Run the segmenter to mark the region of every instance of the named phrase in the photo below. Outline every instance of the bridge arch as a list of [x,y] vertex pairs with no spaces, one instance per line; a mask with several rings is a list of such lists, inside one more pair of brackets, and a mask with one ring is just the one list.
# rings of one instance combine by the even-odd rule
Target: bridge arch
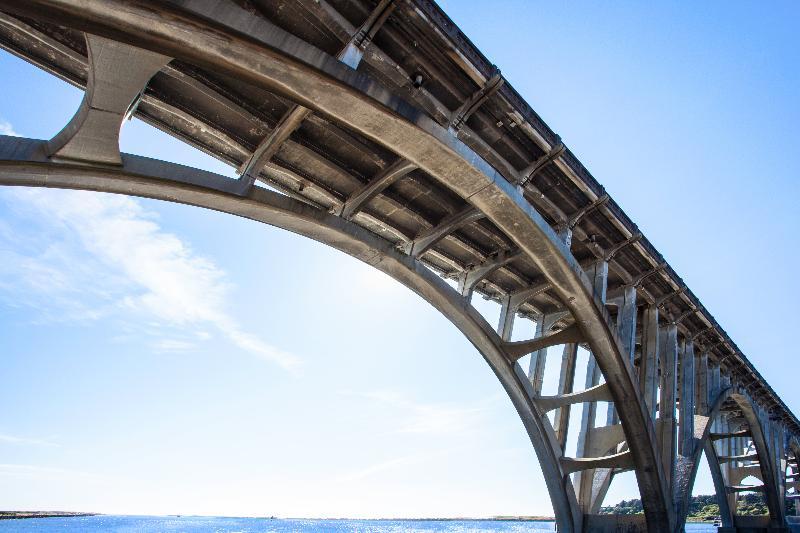
[[[479,350],[508,393],[523,422],[540,461],[561,532],[586,530],[585,518],[598,508],[615,471],[635,470],[649,531],[677,531],[683,522],[673,505],[679,330],[681,320],[698,312],[694,302],[659,321],[659,306],[687,288],[668,284],[663,296],[650,295],[641,314],[641,343],[637,335],[637,284],[667,266],[651,254],[612,296],[607,295],[608,263],[618,250],[642,237],[626,230],[591,262],[579,262],[570,249],[570,233],[580,219],[609,200],[608,195],[587,191],[588,204],[550,224],[522,191],[527,179],[545,164],[563,165],[564,144],[532,131],[543,154],[520,171],[462,126],[471,112],[504,82],[497,72],[475,75],[484,85],[454,111],[410,105],[400,98],[396,89],[356,69],[363,47],[392,10],[391,0],[382,0],[337,56],[325,52],[226,0],[177,0],[173,2],[106,0],[31,0],[24,3],[0,1],[4,9],[87,33],[87,54],[56,41],[52,50],[85,68],[87,75],[73,73],[72,82],[86,87],[85,103],[63,132],[48,142],[0,139],[0,180],[3,184],[87,189],[149,197],[201,206],[259,220],[323,242],[379,268],[422,296],[457,326]],[[289,102],[288,112],[254,146],[218,131],[215,141],[231,148],[226,161],[240,168],[242,177],[238,180],[133,156],[121,156],[114,140],[121,117],[135,113],[149,78],[160,68],[175,70],[170,60],[230,77]],[[380,172],[366,183],[356,177],[326,204],[312,201],[292,189],[285,197],[254,186],[254,180],[264,178],[263,166],[305,118],[313,113],[374,150]],[[438,224],[418,235],[407,235],[398,227],[380,228],[395,238],[383,238],[360,208],[390,184],[413,172],[453,194],[452,208]],[[420,256],[447,233],[477,219],[486,219],[500,244],[477,263],[459,265],[459,290],[454,290],[424,265]],[[471,305],[471,294],[490,273],[516,259],[533,265],[536,277],[520,278],[529,286],[501,293],[503,309],[496,332]],[[585,390],[573,392],[571,382],[552,397],[541,396],[540,376],[547,347],[564,344],[564,384],[580,344],[592,353]],[[512,343],[510,333],[517,310],[540,292],[548,290],[558,309],[538,319],[536,338]],[[706,440],[692,441],[698,426],[692,401],[681,397],[680,454],[685,467]],[[564,456],[564,434],[571,404],[585,404],[581,429],[585,444],[574,458]],[[702,334],[682,328],[680,349],[682,389],[694,391],[694,340]],[[41,45],[49,38],[23,22],[0,13],[0,25],[9,23]],[[595,406],[600,401],[612,402],[607,426],[594,428]],[[123,91],[102,95],[104,76],[112,76]],[[182,120],[193,118],[191,106],[169,110]],[[656,406],[659,359],[666,382]],[[738,350],[723,333],[716,333],[736,361]],[[518,359],[532,353],[530,376],[521,369]],[[127,75],[108,57],[126,58]],[[656,431],[655,409],[667,416]],[[214,92],[210,87],[195,83],[189,90]],[[332,157],[315,153],[330,170]],[[714,331],[713,317],[700,324]],[[636,352],[647,354],[635,369]],[[556,409],[553,424],[545,414]],[[300,191],[308,180],[299,175]],[[223,105],[237,106],[228,98]]]
[[325,244],[354,257],[389,275],[422,297],[456,326],[479,351],[512,400],[540,460],[551,497],[555,493],[554,505],[564,505],[575,513],[559,526],[580,532],[581,520],[567,474],[561,468],[560,456],[551,453],[560,449],[551,442],[553,431],[547,427],[549,421],[534,403],[530,381],[518,363],[510,363],[503,349],[503,341],[477,310],[466,302],[457,291],[429,269],[362,227],[293,199],[256,186],[245,198],[234,193],[237,183],[226,177],[175,164],[124,154],[122,168],[94,168],[66,163],[54,163],[47,160],[45,142],[0,135],[0,185],[70,189],[130,195],[197,206],[239,216],[280,228]]
[[[679,524],[684,523],[689,510],[688,505],[700,461],[700,454],[705,452],[717,498],[723,528],[737,528],[741,521],[736,514],[736,493],[750,490],[762,492],[769,512],[769,527],[779,529],[785,526],[785,514],[781,500],[785,497],[781,488],[784,474],[775,460],[779,455],[765,434],[764,414],[759,412],[749,395],[736,387],[726,387],[717,396],[706,415],[695,416],[695,444],[691,457],[687,462],[691,470],[686,474],[687,483],[675,492]],[[751,486],[742,484],[743,480],[750,477],[760,480],[761,485]]]
[[47,142],[0,136],[0,185],[86,190],[144,197],[187,204],[237,215],[284,229],[336,248],[388,274],[418,294],[448,318],[480,352],[507,392],[519,415],[540,461],[554,507],[565,506],[571,514],[557,513],[559,527],[567,531],[581,531],[583,519],[569,478],[568,459],[563,456],[550,421],[536,401],[529,378],[518,363],[510,359],[507,353],[508,344],[461,294],[428,268],[369,231],[342,218],[277,193],[258,187],[253,187],[245,197],[238,194],[238,183],[226,177],[179,165],[126,154],[122,156],[122,168],[88,166],[84,163],[56,162],[47,157]]
[[[152,6],[110,0],[92,0],[77,7],[68,2],[49,2],[44,17],[164,56],[172,57],[221,71],[281,95],[371,139],[441,182],[498,227],[542,273],[573,319],[572,325],[549,337],[549,344],[579,341],[588,344],[605,382],[627,440],[633,443],[624,454],[571,459],[559,457],[553,432],[541,427],[535,446],[544,469],[559,476],[547,482],[559,523],[564,531],[581,530],[582,521],[568,489],[568,473],[631,464],[635,471],[650,531],[669,531],[674,520],[666,488],[665,476],[656,452],[654,426],[639,392],[630,358],[624,354],[598,291],[560,238],[514,184],[458,139],[457,135],[398,98],[375,81],[356,72],[333,57],[264,22],[255,28],[226,2],[187,3],[188,10],[159,5],[156,18]],[[505,347],[506,361],[514,360],[543,346],[537,343]],[[241,28],[258,35],[258,42],[230,30]],[[514,399],[523,389],[514,389],[512,399],[516,404],[524,399]],[[38,9],[35,2],[22,8]],[[547,424],[541,416],[534,424]],[[501,380],[522,379],[509,375]]]

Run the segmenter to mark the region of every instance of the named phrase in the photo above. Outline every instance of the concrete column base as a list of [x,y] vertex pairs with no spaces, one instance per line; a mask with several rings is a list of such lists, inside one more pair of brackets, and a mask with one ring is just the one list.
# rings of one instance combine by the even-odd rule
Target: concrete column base
[[644,515],[585,515],[584,520],[584,531],[595,533],[643,533],[647,531],[646,523]]
[[722,527],[718,528],[718,533],[790,533],[790,528],[786,526],[780,526],[776,527],[771,525],[768,516],[737,516],[735,519],[735,527]]
[[717,533],[789,533],[800,532],[800,528],[778,527],[746,527],[723,527],[717,528]]

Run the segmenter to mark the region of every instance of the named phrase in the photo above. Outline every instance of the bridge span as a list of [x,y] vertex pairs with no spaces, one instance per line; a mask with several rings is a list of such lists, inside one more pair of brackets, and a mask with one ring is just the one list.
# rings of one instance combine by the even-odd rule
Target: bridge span
[[[678,275],[575,156],[439,7],[428,0],[0,0],[0,47],[86,91],[82,104],[62,131],[49,141],[0,136],[0,185],[94,190],[166,200],[218,210],[280,227],[349,253],[400,281],[444,314],[477,348],[512,400],[542,468],[560,532],[611,531],[681,532],[701,454],[707,454],[725,531],[787,531],[786,501],[800,497],[800,423]],[[239,179],[119,152],[119,126],[132,115],[239,169]],[[645,516],[609,518],[597,515],[614,475],[635,471]],[[756,518],[737,515],[737,495],[751,490],[763,493],[770,515]],[[558,394],[542,395],[545,363],[561,346]],[[500,324],[491,325],[470,303],[476,294],[501,304]],[[512,340],[512,329],[518,320],[534,321],[537,335],[529,340]],[[566,454],[570,415],[581,417],[575,455]],[[579,346],[590,351],[585,384],[575,384]],[[604,425],[596,424],[599,406],[608,404]]]

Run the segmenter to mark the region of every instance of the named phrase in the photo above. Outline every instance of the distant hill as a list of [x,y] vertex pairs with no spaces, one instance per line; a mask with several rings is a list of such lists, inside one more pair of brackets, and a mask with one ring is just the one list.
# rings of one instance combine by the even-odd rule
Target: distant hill
[[[710,495],[691,496],[688,520],[710,521],[720,514],[716,496]],[[744,516],[767,515],[768,511],[763,495],[754,493],[740,495],[737,513]],[[608,514],[627,515],[644,513],[640,499],[624,500],[613,506],[602,507],[599,514]],[[787,502],[787,514],[794,514],[795,501],[791,500]]]

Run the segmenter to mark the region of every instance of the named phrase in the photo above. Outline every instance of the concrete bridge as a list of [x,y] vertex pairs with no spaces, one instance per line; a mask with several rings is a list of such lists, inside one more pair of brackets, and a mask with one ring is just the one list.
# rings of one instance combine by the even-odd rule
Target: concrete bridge
[[[560,532],[621,531],[681,532],[701,454],[707,454],[725,531],[785,531],[787,499],[800,497],[800,423],[703,305],[590,173],[502,76],[431,0],[0,0],[0,46],[85,91],[85,98],[70,123],[51,140],[0,137],[0,184],[94,190],[180,202],[266,222],[342,250],[385,272],[433,304],[476,346],[515,406],[543,470]],[[238,168],[240,179],[119,152],[119,126],[132,115]],[[644,508],[644,517],[608,518],[597,515],[612,479],[617,473],[634,470]],[[764,494],[770,515],[756,519],[737,515],[737,494],[753,490]],[[477,294],[503,306],[499,325],[489,324],[470,302]],[[547,354],[553,363],[560,363],[558,395],[541,395]],[[581,417],[576,455],[565,453],[570,416]],[[516,320],[536,322],[536,337],[511,341]],[[585,384],[574,384],[579,347],[590,350]],[[600,402],[608,405],[604,426],[596,423]],[[560,361],[552,361],[556,346],[562,347]]]

